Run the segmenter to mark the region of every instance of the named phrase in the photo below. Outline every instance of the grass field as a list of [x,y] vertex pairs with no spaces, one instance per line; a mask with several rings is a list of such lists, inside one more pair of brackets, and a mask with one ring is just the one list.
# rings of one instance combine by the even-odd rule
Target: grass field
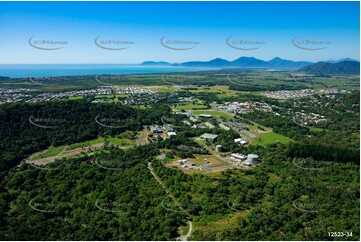
[[[135,145],[135,141],[133,140],[121,138],[115,137],[107,137],[107,140],[112,144],[120,146],[130,146]],[[105,140],[103,137],[99,137],[99,138],[83,142],[72,144],[69,147],[72,149],[88,146],[105,142]]]
[[[106,138],[100,137],[99,138],[83,142],[76,143],[69,145],[64,153],[65,154],[71,152],[76,149],[79,148],[84,147],[88,147],[92,145],[104,143]],[[124,138],[114,137],[107,137],[107,141],[108,141],[112,144],[119,146],[119,148],[125,149],[133,147],[136,143],[136,141],[134,140]],[[50,146],[47,151],[41,154],[35,156],[30,159],[32,160],[36,160],[44,158],[47,158],[55,156],[59,154],[64,150],[65,146],[60,146],[56,147]]]
[[272,131],[269,132],[260,134],[259,135],[258,137],[253,139],[252,142],[253,145],[259,145],[263,146],[277,142],[284,144],[288,143],[293,140],[285,136],[275,133]]
[[70,147],[68,148],[73,149],[81,147],[84,147],[92,145],[97,144],[104,142],[104,138],[99,138],[91,140],[85,142],[75,143],[68,146]]
[[198,87],[197,90],[191,90],[191,92],[196,93],[217,93],[217,96],[220,98],[230,97],[240,95],[242,92],[239,91],[229,90],[229,86],[213,86],[211,87]]
[[174,88],[176,87],[165,85],[161,85],[163,86],[142,86],[140,87],[145,88],[156,92],[163,93],[172,93],[180,89],[178,88]]
[[119,146],[126,146],[124,147],[128,146],[131,147],[131,146],[136,144],[136,141],[134,140],[127,139],[123,138],[113,137],[108,137],[107,140],[112,143]]
[[79,100],[83,99],[83,96],[75,96],[71,97],[68,97],[68,100]]
[[32,160],[36,160],[38,159],[45,158],[58,155],[58,154],[62,152],[64,148],[64,146],[60,146],[56,147],[50,146],[47,151],[32,158]]
[[320,132],[324,130],[325,129],[319,128],[311,127],[313,128],[309,128],[310,131],[315,132]]
[[233,118],[234,114],[228,113],[223,112],[214,110],[196,110],[191,112],[194,114],[208,114],[212,115],[216,117],[227,119],[228,119],[228,120]]
[[[224,161],[212,155],[195,155],[195,158],[189,158],[189,160],[198,166],[199,166],[203,164],[207,166],[208,167],[213,167],[224,166],[228,164]],[[204,159],[206,159],[211,163],[206,163],[208,162]]]

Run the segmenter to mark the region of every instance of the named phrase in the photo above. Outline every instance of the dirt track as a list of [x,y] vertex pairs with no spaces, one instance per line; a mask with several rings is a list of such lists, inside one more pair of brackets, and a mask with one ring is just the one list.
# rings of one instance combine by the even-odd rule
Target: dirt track
[[99,144],[89,145],[91,146],[82,147],[70,150],[68,150],[69,147],[67,146],[57,155],[49,157],[39,159],[35,160],[32,160],[32,158],[46,152],[47,150],[35,153],[26,159],[25,162],[29,164],[40,165],[45,165],[53,162],[57,159],[65,158],[79,154],[83,152],[87,152],[91,151],[96,150],[102,147],[104,143],[97,143]]

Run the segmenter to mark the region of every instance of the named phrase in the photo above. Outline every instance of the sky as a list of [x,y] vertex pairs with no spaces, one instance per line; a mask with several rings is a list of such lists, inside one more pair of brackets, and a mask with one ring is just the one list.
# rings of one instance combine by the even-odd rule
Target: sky
[[[73,63],[86,64],[135,64],[150,60],[155,61],[167,61],[173,63],[196,60],[210,60],[216,58],[231,60],[244,56],[252,56],[266,61],[276,57],[298,61],[321,61],[342,59],[347,57],[359,60],[360,46],[360,2],[0,2],[0,64],[69,64]],[[46,44],[42,41],[60,41],[64,43]],[[174,39],[186,44],[171,44]],[[111,44],[107,44],[104,40],[112,40]],[[47,50],[50,48],[59,48],[61,49]]]

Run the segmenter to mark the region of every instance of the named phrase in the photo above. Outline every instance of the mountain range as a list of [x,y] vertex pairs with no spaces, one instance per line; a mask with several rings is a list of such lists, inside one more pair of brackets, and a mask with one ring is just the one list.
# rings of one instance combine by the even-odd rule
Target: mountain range
[[198,67],[228,67],[251,68],[266,68],[289,69],[296,69],[312,64],[312,62],[300,61],[294,61],[282,59],[278,57],[272,59],[268,61],[261,60],[254,57],[247,57],[243,56],[239,58],[232,61],[230,61],[220,58],[213,59],[209,61],[192,61],[180,63],[171,63],[162,61],[158,62],[148,61],[143,62],[142,65],[164,65],[177,66]]
[[[209,61],[192,61],[180,63],[171,63],[163,61],[158,62],[150,61],[146,61],[141,64],[142,65],[180,66],[195,67],[209,67],[232,68],[262,68],[285,69],[299,69],[311,65],[316,64],[316,63],[305,61],[294,61],[283,59],[279,57],[276,57],[268,61],[258,59],[254,57],[249,57],[243,56],[239,58],[232,61],[230,61],[220,58],[216,58]],[[344,58],[346,59],[341,59],[336,61],[334,60],[327,61],[322,63],[334,64],[346,61],[349,61],[359,63],[355,60],[348,58]]]
[[303,72],[315,74],[354,74],[356,75],[360,73],[360,63],[357,61],[352,61],[349,60],[345,61],[332,63],[324,62],[320,62],[303,67],[298,70],[298,71]]

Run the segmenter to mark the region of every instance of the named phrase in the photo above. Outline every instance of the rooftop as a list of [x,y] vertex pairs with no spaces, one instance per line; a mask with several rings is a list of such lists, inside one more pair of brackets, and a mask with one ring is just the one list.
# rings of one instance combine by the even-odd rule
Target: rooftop
[[205,133],[200,136],[200,137],[204,139],[214,139],[218,137],[218,135],[207,133]]

